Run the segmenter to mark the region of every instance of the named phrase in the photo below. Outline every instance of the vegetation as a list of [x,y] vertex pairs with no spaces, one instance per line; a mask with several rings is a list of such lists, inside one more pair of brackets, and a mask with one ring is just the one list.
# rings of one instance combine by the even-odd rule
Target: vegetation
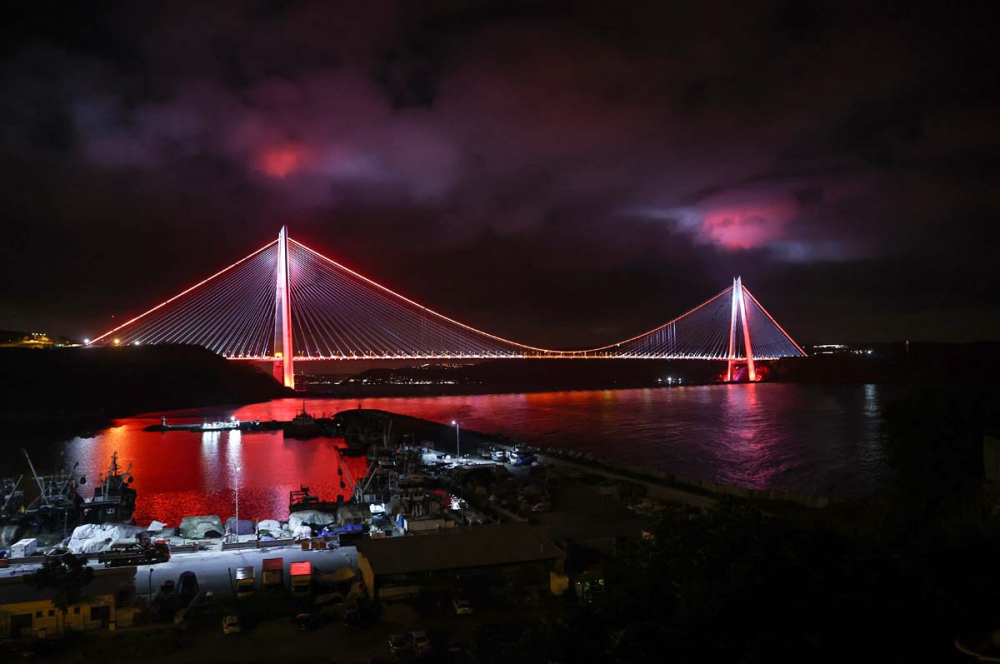
[[30,580],[39,590],[50,589],[54,591],[51,602],[61,612],[63,620],[61,624],[65,625],[66,614],[69,608],[81,600],[85,586],[93,580],[93,570],[81,559],[69,554],[48,558],[43,566],[31,575]]

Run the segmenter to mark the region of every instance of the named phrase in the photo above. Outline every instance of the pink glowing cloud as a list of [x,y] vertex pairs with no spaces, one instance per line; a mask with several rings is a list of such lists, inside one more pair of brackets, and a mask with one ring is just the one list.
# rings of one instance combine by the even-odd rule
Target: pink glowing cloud
[[700,238],[728,250],[744,250],[760,248],[782,239],[785,235],[786,228],[799,212],[799,206],[789,198],[774,199],[737,205],[708,206],[702,218],[698,233]]
[[273,178],[283,179],[301,169],[304,162],[304,149],[296,143],[285,143],[277,146],[265,148],[258,153],[256,159],[257,168]]

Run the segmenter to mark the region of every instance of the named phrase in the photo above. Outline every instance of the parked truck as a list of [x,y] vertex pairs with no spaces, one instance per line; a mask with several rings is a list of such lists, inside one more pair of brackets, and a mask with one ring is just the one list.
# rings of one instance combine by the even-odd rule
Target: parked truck
[[292,562],[290,565],[290,575],[291,589],[293,594],[302,594],[310,592],[311,588],[312,575],[311,570],[311,562],[307,561],[301,562]]
[[263,559],[262,584],[262,588],[270,588],[279,589],[283,588],[283,558],[280,557],[276,558]]
[[236,594],[237,598],[247,597],[253,594],[255,590],[255,572],[253,566],[237,567],[236,574]]
[[154,542],[116,543],[109,550],[99,553],[97,561],[106,567],[136,565],[146,565],[169,561],[170,555],[169,542],[158,540]]

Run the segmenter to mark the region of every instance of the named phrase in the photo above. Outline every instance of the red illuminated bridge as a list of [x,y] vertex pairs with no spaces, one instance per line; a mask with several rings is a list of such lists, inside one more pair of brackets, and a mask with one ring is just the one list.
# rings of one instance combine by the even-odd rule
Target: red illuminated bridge
[[293,361],[315,360],[440,360],[518,358],[589,358],[696,359],[728,361],[728,376],[732,378],[734,362],[746,363],[750,381],[757,379],[753,361],[806,355],[737,277],[732,285],[699,306],[654,329],[616,343],[585,350],[544,349],[504,339],[439,314],[290,239],[284,227],[277,239],[197,284],[95,339],[91,344],[195,344],[234,360],[272,360],[286,387],[294,387]]

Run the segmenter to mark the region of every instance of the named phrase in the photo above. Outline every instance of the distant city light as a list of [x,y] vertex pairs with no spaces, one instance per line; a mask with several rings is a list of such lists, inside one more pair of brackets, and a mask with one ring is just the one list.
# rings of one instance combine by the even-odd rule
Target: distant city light
[[114,345],[118,345],[120,344],[120,340],[116,338],[113,341]]
[[90,342],[89,338],[85,338],[83,341],[85,345],[89,345],[90,343]]

